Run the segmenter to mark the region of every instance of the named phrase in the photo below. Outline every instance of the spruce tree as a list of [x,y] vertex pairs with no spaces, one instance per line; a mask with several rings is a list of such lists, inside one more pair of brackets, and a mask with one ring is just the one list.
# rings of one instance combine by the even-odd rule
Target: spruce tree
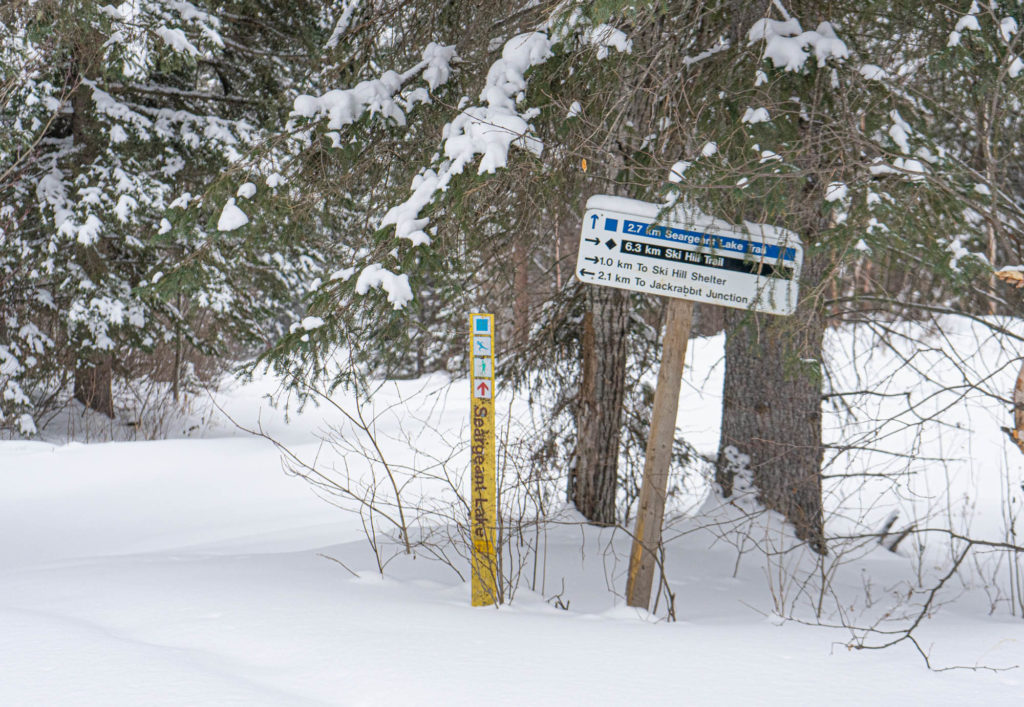
[[[275,337],[281,312],[295,301],[297,288],[312,279],[317,263],[301,257],[286,240],[256,239],[252,228],[218,228],[225,185],[216,181],[227,170],[237,169],[281,114],[277,110],[295,77],[306,70],[305,64],[289,60],[307,53],[306,34],[317,30],[322,17],[318,4],[295,3],[286,11],[264,2],[195,3],[157,0],[112,5],[46,1],[8,3],[2,10],[3,92],[4,135],[0,158],[2,305],[0,348],[6,361],[0,382],[10,392],[0,405],[7,422],[32,433],[32,415],[70,391],[82,404],[113,416],[112,379],[143,373],[132,366],[154,351],[166,358],[173,348],[172,384],[178,392],[183,355],[201,353],[226,360]],[[243,201],[270,188],[247,186],[234,198]]]

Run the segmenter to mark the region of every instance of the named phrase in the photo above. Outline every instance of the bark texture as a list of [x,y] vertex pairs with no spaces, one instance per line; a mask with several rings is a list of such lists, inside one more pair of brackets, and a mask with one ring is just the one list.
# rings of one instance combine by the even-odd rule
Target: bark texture
[[621,425],[625,388],[627,331],[630,313],[630,294],[623,290],[587,285],[586,290],[587,305],[582,334],[582,372],[577,414],[578,426],[577,435],[576,464],[570,475],[568,496],[583,516],[595,524],[610,525],[615,523],[615,504]]
[[729,310],[725,317],[727,336],[721,436],[717,479],[727,497],[732,493],[734,475],[740,470],[729,447],[750,458],[748,465],[763,505],[784,515],[795,527],[798,535],[823,555],[825,551],[821,489],[821,466],[823,455],[821,428],[821,349],[826,320],[817,300],[811,293],[820,280],[821,269],[808,256],[801,283],[801,301],[793,318],[754,314],[740,310]]
[[526,346],[529,338],[530,315],[529,260],[529,248],[523,235],[516,234],[513,248],[513,259],[514,263],[513,286],[514,299],[513,303],[514,345],[521,350]]
[[113,418],[114,412],[112,390],[112,360],[108,355],[94,365],[83,364],[76,367],[74,379],[74,398],[87,407]]

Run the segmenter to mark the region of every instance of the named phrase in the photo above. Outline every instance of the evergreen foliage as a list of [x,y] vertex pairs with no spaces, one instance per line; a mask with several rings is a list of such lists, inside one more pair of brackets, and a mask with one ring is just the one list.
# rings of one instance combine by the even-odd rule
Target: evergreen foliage
[[[66,399],[74,379],[111,361],[122,377],[145,373],[137,362],[175,351],[174,380],[189,352],[207,354],[222,370],[244,359],[273,366],[298,390],[465,368],[463,337],[467,310],[495,311],[501,320],[502,374],[509,383],[549,403],[534,452],[539,467],[572,468],[579,417],[582,323],[594,305],[573,275],[579,218],[588,195],[605,192],[787,229],[803,238],[809,264],[802,316],[792,323],[742,315],[733,331],[785,328],[794,341],[814,322],[918,304],[981,312],[1012,311],[1020,302],[992,288],[992,270],[1022,263],[1021,2],[953,3],[691,0],[515,2],[348,0],[313,2],[133,0],[116,7],[91,3],[16,0],[0,9],[0,406],[4,424],[31,435],[38,412]],[[662,302],[634,294],[629,300],[624,469],[639,469],[663,310]],[[787,374],[821,378],[820,357],[793,348],[784,355]],[[632,472],[623,475],[620,515],[628,513]]]
[[[3,419],[28,434],[34,429],[33,415],[61,397],[71,379],[111,361],[121,377],[141,374],[127,365],[133,353],[149,354],[163,347],[181,347],[225,360],[274,338],[279,314],[295,302],[295,290],[314,266],[274,227],[257,239],[251,228],[221,233],[216,226],[224,189],[215,181],[221,171],[234,169],[274,125],[283,93],[306,66],[283,59],[303,57],[303,24],[308,23],[302,2],[283,14],[274,2],[217,3],[215,9],[181,0],[125,2],[118,7],[87,2],[14,2],[2,8],[2,28],[3,116],[0,239],[0,350],[5,361],[0,378]],[[176,357],[174,380],[181,375]]]
[[[818,274],[803,293],[813,311],[837,313],[932,301],[975,308],[991,265],[985,251],[992,223],[998,223],[1007,255],[1018,247],[1017,199],[1005,189],[990,201],[977,187],[980,172],[968,158],[980,149],[967,125],[975,119],[968,79],[984,63],[986,99],[1001,107],[1017,105],[1020,85],[1011,78],[1016,34],[998,32],[1019,8],[953,11],[943,7],[896,3],[598,3],[523,4],[490,16],[469,2],[460,8],[493,36],[467,35],[442,22],[418,24],[422,14],[413,5],[386,20],[408,52],[431,41],[454,44],[460,59],[447,83],[398,121],[371,115],[339,131],[316,120],[316,158],[306,157],[305,195],[330,183],[331,197],[317,205],[322,214],[331,200],[352,209],[335,254],[342,277],[319,290],[310,307],[327,324],[313,332],[298,330],[272,353],[278,364],[299,358],[310,373],[333,342],[349,342],[349,373],[414,374],[439,367],[461,371],[461,313],[476,307],[498,312],[516,325],[505,330],[504,373],[552,402],[551,438],[538,449],[559,450],[549,463],[571,467],[581,319],[586,305],[571,275],[578,217],[589,193],[610,193],[701,208],[722,218],[781,226],[801,235]],[[496,164],[486,155],[463,168],[448,139],[483,100],[510,37],[540,31],[547,52],[526,68],[513,108],[528,124]],[[431,240],[409,240],[386,224],[385,214],[434,175],[449,178],[443,191],[428,191],[413,213]],[[638,296],[634,298],[634,352],[655,340],[661,305]],[[371,266],[408,280],[410,299],[358,285]],[[948,37],[969,13],[986,15],[987,28],[956,45]],[[999,155],[1015,154],[1012,110],[1003,108]],[[374,60],[343,87],[410,64]],[[629,390],[638,391],[656,356],[631,369]],[[367,46],[341,37],[336,51],[364,52]],[[796,375],[815,375],[797,357],[787,363]],[[322,179],[327,164],[347,180]],[[525,269],[527,289],[517,288],[517,270]],[[527,333],[520,331],[523,311],[529,312]],[[1012,172],[1013,159],[1005,159],[999,169]]]

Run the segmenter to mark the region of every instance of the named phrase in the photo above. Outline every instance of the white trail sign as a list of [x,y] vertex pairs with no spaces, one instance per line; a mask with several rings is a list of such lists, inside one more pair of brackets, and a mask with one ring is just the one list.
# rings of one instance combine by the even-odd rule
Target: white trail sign
[[584,217],[576,271],[577,278],[587,283],[782,315],[793,314],[798,297],[798,285],[803,256],[802,246],[795,234],[768,226],[749,224],[744,227],[734,227],[720,221],[678,210],[670,211],[661,217],[659,205],[612,196],[594,196],[589,199]]

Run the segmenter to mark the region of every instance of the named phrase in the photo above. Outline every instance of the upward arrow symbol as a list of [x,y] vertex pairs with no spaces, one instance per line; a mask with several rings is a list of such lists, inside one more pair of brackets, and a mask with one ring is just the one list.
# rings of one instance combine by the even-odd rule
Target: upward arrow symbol
[[485,395],[488,391],[488,387],[486,382],[481,381],[477,388],[478,392],[479,391],[481,396]]

